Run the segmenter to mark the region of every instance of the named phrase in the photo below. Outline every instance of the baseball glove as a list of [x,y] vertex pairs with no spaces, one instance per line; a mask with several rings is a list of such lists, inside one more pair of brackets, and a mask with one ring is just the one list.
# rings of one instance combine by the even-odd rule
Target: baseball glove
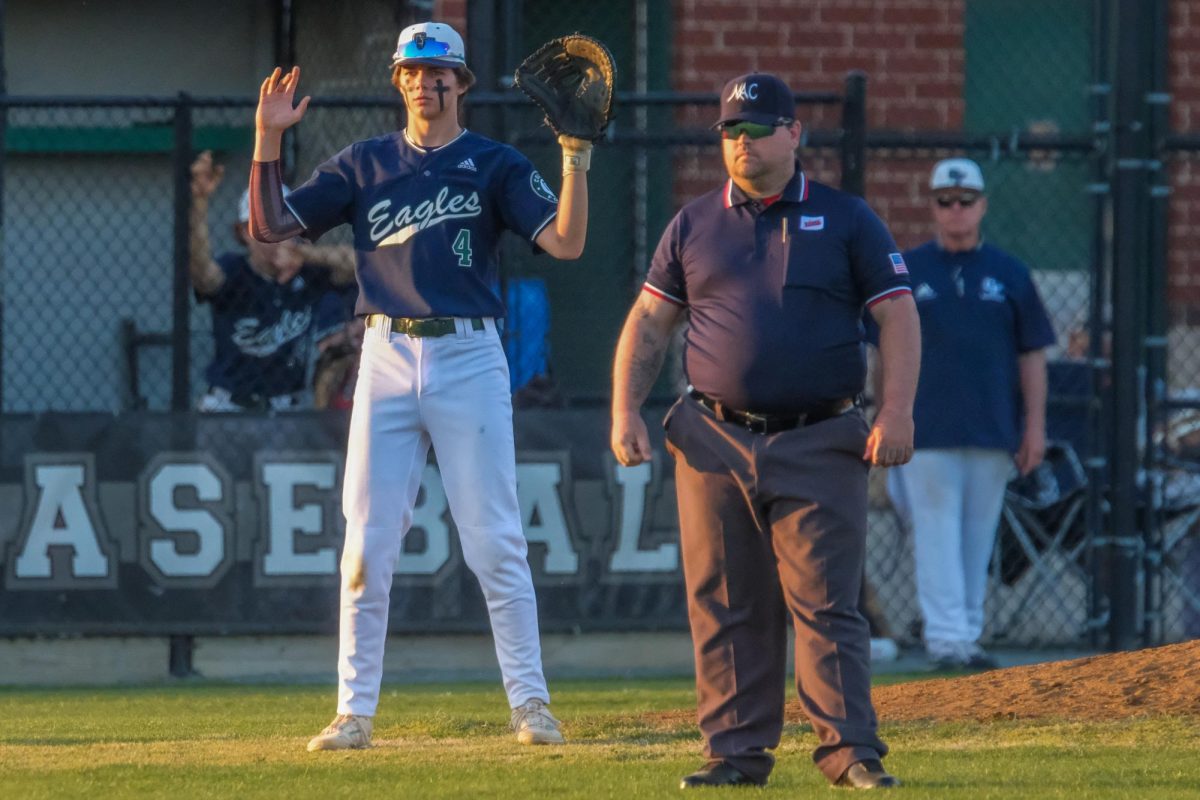
[[333,407],[338,394],[342,390],[359,356],[358,349],[349,344],[338,344],[328,348],[319,355],[314,368],[313,380],[314,408],[324,409]]
[[600,140],[614,115],[614,91],[616,72],[611,52],[600,41],[584,35],[574,34],[549,41],[525,59],[518,67],[515,74],[516,84],[545,112],[547,124],[558,134],[588,141]]

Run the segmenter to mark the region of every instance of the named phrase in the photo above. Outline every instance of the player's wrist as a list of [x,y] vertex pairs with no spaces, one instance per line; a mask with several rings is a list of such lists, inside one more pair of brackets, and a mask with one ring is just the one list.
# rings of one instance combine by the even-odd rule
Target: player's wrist
[[565,176],[572,173],[587,172],[590,168],[590,160],[592,148],[592,143],[586,140],[568,136],[564,134],[558,137],[558,141],[562,149],[563,164],[562,173]]

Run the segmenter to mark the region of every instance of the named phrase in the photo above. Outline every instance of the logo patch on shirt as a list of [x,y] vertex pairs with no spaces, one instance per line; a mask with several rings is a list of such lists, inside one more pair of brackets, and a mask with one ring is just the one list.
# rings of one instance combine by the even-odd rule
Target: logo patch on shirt
[[901,253],[889,253],[889,257],[895,274],[905,275],[910,274]]
[[914,298],[917,302],[937,299],[937,293],[926,283],[922,282],[914,291]]
[[537,196],[551,203],[557,203],[558,199],[554,192],[538,171],[534,170],[531,174],[530,179],[531,188]]
[[984,278],[982,282],[979,296],[982,301],[1004,302],[1006,295],[1004,284],[992,277],[989,276]]
[[458,164],[457,168],[471,171],[476,172],[477,168],[472,159],[468,157]]
[[825,216],[808,216],[802,215],[800,218],[800,229],[804,231],[819,231],[824,229],[825,225]]

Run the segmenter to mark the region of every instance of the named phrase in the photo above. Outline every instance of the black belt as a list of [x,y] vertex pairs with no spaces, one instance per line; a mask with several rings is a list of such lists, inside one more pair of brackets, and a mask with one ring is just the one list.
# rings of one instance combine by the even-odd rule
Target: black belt
[[[390,328],[392,332],[405,334],[409,336],[418,338],[427,337],[439,337],[456,333],[456,317],[406,318],[395,318],[380,314],[372,314],[367,317],[368,328],[382,323]],[[485,331],[484,319],[480,318],[468,318],[473,331]]]
[[735,410],[689,386],[688,395],[710,411],[720,421],[735,424],[753,433],[767,435],[818,423],[843,414],[855,405],[853,398],[848,398],[832,401],[803,412],[787,414],[761,414]]

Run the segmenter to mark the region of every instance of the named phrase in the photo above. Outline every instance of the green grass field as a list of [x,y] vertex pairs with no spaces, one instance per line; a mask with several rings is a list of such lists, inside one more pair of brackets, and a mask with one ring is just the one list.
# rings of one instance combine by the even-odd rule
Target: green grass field
[[[554,711],[564,720],[569,745],[555,748],[521,748],[507,730],[507,707],[497,684],[385,686],[373,749],[347,753],[307,753],[304,743],[333,717],[333,687],[193,684],[149,688],[0,690],[0,799],[137,797],[202,798],[515,798],[678,798],[677,779],[701,764],[699,737],[693,725],[656,722],[644,712],[691,708],[694,698],[690,680],[555,682]],[[1200,727],[1191,718],[1104,723],[884,724],[882,733],[894,751],[886,763],[906,784],[898,792],[905,798],[1195,798],[1200,796]],[[829,788],[809,759],[814,737],[806,725],[786,729],[777,765],[767,789],[703,790],[703,796],[826,797],[852,793]]]

